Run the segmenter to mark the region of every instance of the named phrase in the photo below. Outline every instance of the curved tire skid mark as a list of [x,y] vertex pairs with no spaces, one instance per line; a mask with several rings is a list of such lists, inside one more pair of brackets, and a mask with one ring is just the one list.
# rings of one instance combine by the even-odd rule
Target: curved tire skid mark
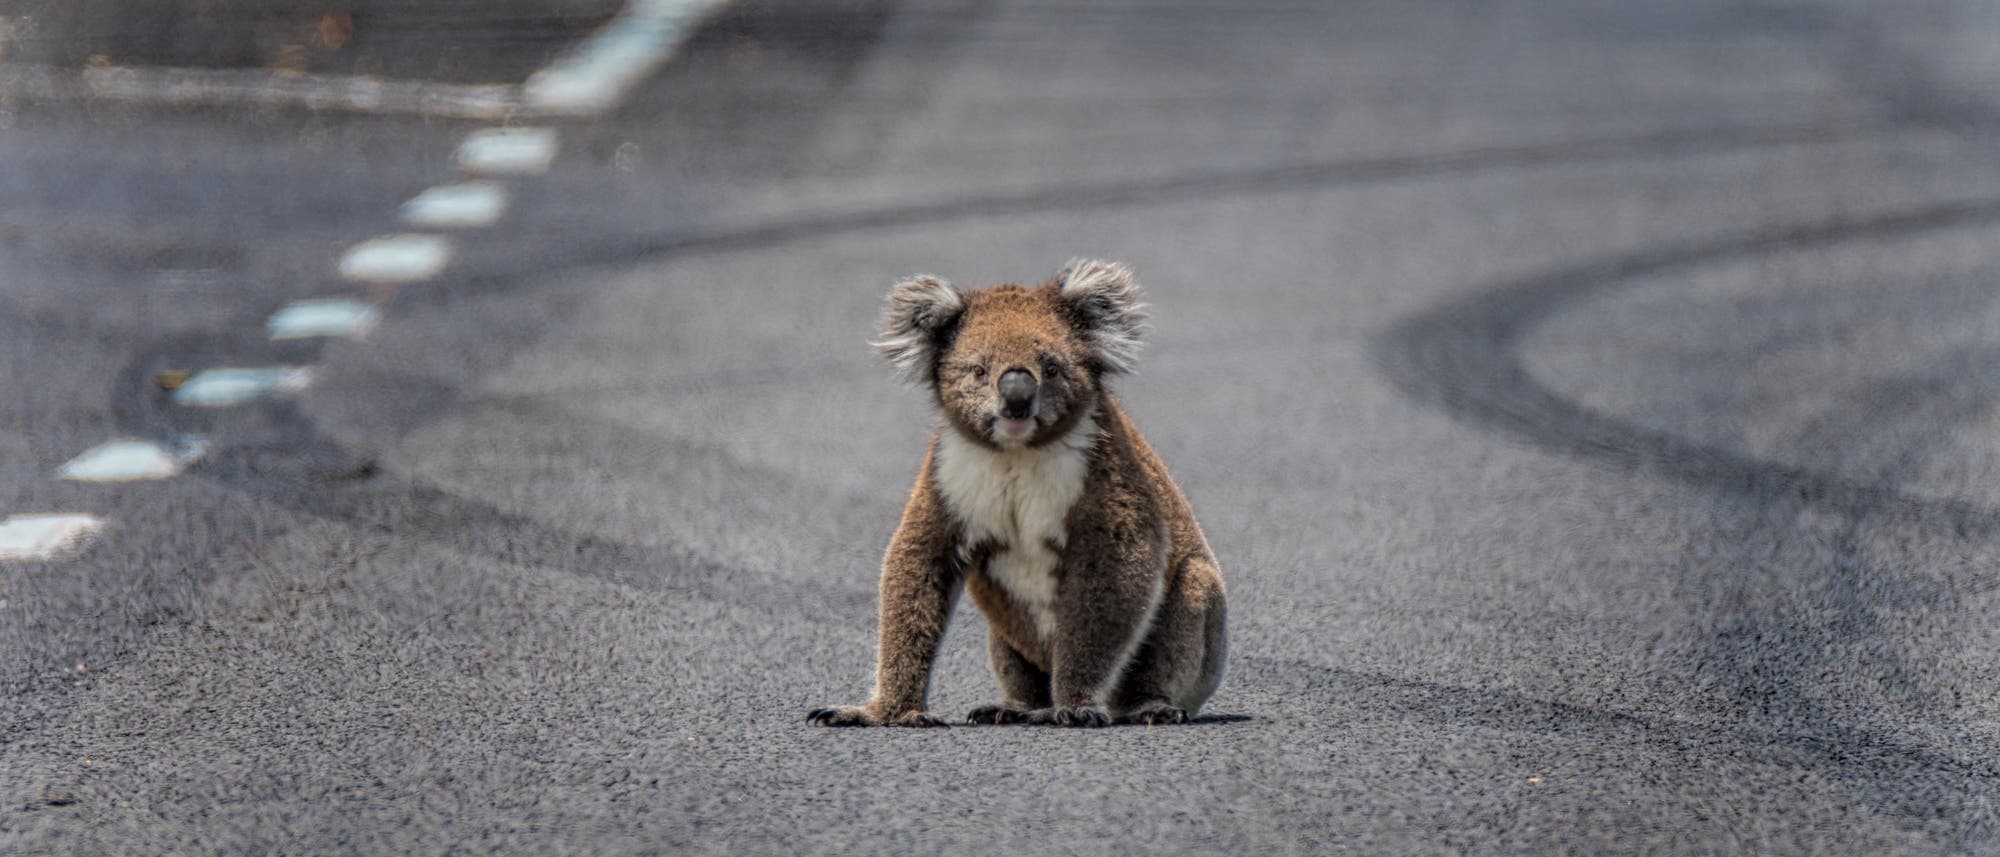
[[[1974,200],[1872,218],[1845,220],[1674,245],[1586,263],[1514,281],[1408,319],[1376,339],[1373,352],[1384,375],[1407,395],[1439,407],[1465,422],[1562,454],[1696,485],[1741,508],[1746,527],[1782,539],[1798,527],[1798,511],[1811,507],[1841,520],[1834,586],[1846,585],[1843,622],[1858,629],[1867,627],[1866,605],[1853,598],[1862,582],[1894,573],[1866,566],[1859,551],[1861,529],[1874,518],[1916,521],[1959,539],[2000,539],[2000,513],[1960,499],[1923,497],[1895,488],[1894,481],[1940,436],[1934,427],[1917,427],[1889,441],[1901,454],[1866,479],[1770,461],[1618,419],[1563,398],[1530,374],[1518,349],[1530,331],[1573,304],[1628,286],[1634,279],[1779,252],[1832,246],[1845,241],[1912,236],[1929,231],[2000,224],[2000,200]],[[1767,650],[1771,640],[1755,629],[1735,636],[1720,628],[1708,650],[1738,689],[1738,713],[1753,718],[1780,710],[1818,725],[1812,732],[1772,738],[1819,755],[1850,787],[1914,825],[1954,818],[1957,844],[1989,841],[1997,834],[1990,808],[2000,797],[2000,765],[1961,762],[1934,750],[1884,735],[1880,728],[1844,725],[1826,715],[1789,679],[1773,676],[1749,646]],[[1700,599],[1743,599],[1745,593],[1705,591],[1696,579],[1688,596]],[[1937,603],[1949,593],[1921,592],[1926,603]],[[1777,645],[1813,645],[1779,634]],[[1971,411],[1934,416],[1963,419]],[[1878,388],[1873,397],[1894,395]]]
[[[1763,148],[1813,144],[1906,132],[1909,126],[1870,121],[1841,121],[1784,125],[1661,131],[1637,135],[1533,144],[1481,147],[1428,154],[1307,161],[1224,171],[1191,171],[1152,178],[1068,182],[1049,187],[900,202],[860,210],[807,212],[760,222],[710,225],[663,235],[581,234],[504,270],[480,271],[478,277],[482,295],[506,293],[539,283],[552,273],[617,269],[676,256],[730,254],[861,233],[989,219],[1302,192],[1435,177],[1654,158],[1694,157]],[[446,293],[433,290],[417,300],[442,300]]]
[[[793,602],[819,605],[810,615],[823,616],[831,609],[873,609],[873,590],[815,586],[805,599],[797,598],[799,583],[774,584],[756,580],[757,574],[713,562],[686,548],[637,545],[546,524],[423,482],[383,473],[373,457],[347,449],[324,435],[291,399],[270,398],[224,413],[207,413],[175,406],[150,383],[155,367],[181,362],[217,347],[215,336],[203,334],[161,343],[140,353],[122,376],[114,407],[119,428],[130,432],[207,433],[217,446],[187,474],[299,513],[504,562],[551,569],[651,590],[680,590],[730,604],[778,608]],[[435,398],[450,399],[456,391],[437,388]]]
[[[1623,745],[1647,745],[1662,753],[1694,762],[1706,757],[1779,761],[1788,754],[1807,757],[1819,768],[1848,767],[1864,771],[1869,778],[1889,779],[1914,772],[1955,780],[2000,780],[2000,761],[1960,759],[1925,748],[1900,746],[1864,736],[1792,734],[1641,716],[1608,709],[1551,701],[1500,689],[1474,688],[1322,665],[1292,658],[1245,654],[1245,667],[1274,666],[1289,690],[1336,707],[1352,706],[1377,713],[1388,710],[1448,728],[1474,726],[1514,734],[1586,737]],[[1711,768],[1690,764],[1689,771],[1708,777]]]
[[[602,580],[646,591],[676,593],[773,615],[780,620],[865,628],[876,607],[872,580],[843,588],[835,575],[808,581],[778,581],[708,559],[685,547],[639,545],[557,527],[418,481],[383,473],[372,457],[349,450],[322,434],[291,399],[267,398],[218,412],[177,406],[152,380],[159,369],[281,346],[286,355],[316,356],[323,340],[278,345],[239,333],[250,326],[228,325],[226,334],[188,334],[140,348],[115,381],[111,400],[116,428],[129,434],[207,432],[215,443],[209,454],[181,474],[236,496],[380,537],[421,543],[471,557]],[[69,647],[92,651],[98,668],[140,654],[150,627],[198,612],[200,594],[224,571],[256,566],[237,562],[242,546],[219,542],[182,546],[176,564],[146,578],[147,604],[119,616],[49,617],[49,623],[66,622]],[[77,684],[37,673],[10,687],[22,709],[0,719],[0,747],[35,729],[62,706]],[[214,516],[216,531],[255,532],[258,544],[279,536],[285,528],[240,502],[193,513]],[[439,388],[435,395],[448,401],[455,391]]]
[[[1830,664],[1821,634],[1842,640],[1879,639],[1882,622],[1878,607],[1893,604],[1897,610],[1950,611],[1968,593],[1995,586],[1997,578],[1969,581],[1946,574],[1943,579],[1919,580],[1871,560],[1869,532],[1876,529],[1923,528],[1927,519],[1901,517],[1920,510],[1912,506],[1883,502],[1842,510],[1823,548],[1831,557],[1816,580],[1818,598],[1810,606],[1831,611],[1816,621],[1797,615],[1774,616],[1752,628],[1734,628],[1733,640],[1746,644],[1712,648],[1732,687],[1768,689],[1763,705],[1783,704],[1804,695],[1792,674],[1773,670],[1759,652],[1780,649],[1804,662]],[[1846,406],[1803,427],[1787,444],[1794,459],[1814,457],[1828,470],[1866,473],[1870,483],[1892,487],[1916,473],[1935,451],[1951,441],[1954,427],[1988,413],[2000,391],[2000,347],[1985,345],[1956,349],[1922,369],[1873,381],[1847,400]],[[1896,658],[1867,657],[1886,690],[1914,710],[1935,710],[1951,704],[1922,682],[1920,674]],[[1749,604],[1756,595],[1746,577],[1730,575],[1697,580],[1689,596],[1699,604]],[[1765,502],[1751,510],[1761,530],[1777,533],[1802,530],[1796,502]],[[1963,645],[1957,637],[1935,640],[1939,648]]]
[[1809,249],[1857,239],[1895,237],[1948,228],[2000,223],[2000,199],[1942,205],[1917,211],[1674,245],[1579,265],[1506,283],[1467,300],[1452,303],[1401,322],[1374,342],[1374,354],[1384,375],[1408,396],[1436,405],[1467,422],[1558,452],[1708,487],[1722,493],[1754,499],[1791,495],[1808,504],[1839,510],[1900,509],[1953,525],[1962,538],[2000,535],[2000,513],[1962,500],[1920,498],[1881,484],[1756,458],[1600,414],[1562,398],[1530,375],[1515,348],[1530,330],[1571,303],[1619,288],[1634,278],[1783,251]]

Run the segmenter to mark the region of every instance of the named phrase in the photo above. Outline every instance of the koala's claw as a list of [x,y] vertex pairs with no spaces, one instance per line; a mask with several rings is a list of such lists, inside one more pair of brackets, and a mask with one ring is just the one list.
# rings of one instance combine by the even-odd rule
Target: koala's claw
[[818,707],[809,712],[806,719],[809,724],[832,727],[881,725],[879,721],[868,715],[864,707],[859,706]]
[[965,718],[968,723],[987,725],[1002,725],[1024,723],[1029,721],[1030,712],[997,704],[990,704],[977,707],[968,712]]
[[808,713],[806,720],[809,724],[832,727],[865,726],[944,727],[948,725],[944,720],[924,711],[912,711],[896,717],[883,720],[871,714],[866,706],[839,706],[817,708]]
[[1101,708],[1091,707],[1053,707],[1027,712],[1027,722],[1034,725],[1049,725],[1066,727],[1097,728],[1107,726],[1112,722],[1108,713]]
[[914,711],[888,721],[885,725],[894,726],[930,728],[948,728],[949,724],[943,719],[924,711]]
[[1183,724],[1189,722],[1188,713],[1183,709],[1164,704],[1153,704],[1127,712],[1118,718],[1118,722],[1127,724],[1154,725]]

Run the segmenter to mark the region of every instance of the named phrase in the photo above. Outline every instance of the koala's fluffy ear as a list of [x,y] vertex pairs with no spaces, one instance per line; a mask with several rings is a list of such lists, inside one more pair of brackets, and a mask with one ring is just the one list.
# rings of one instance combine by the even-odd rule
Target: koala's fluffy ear
[[965,308],[963,297],[946,281],[933,275],[916,275],[897,283],[888,294],[881,323],[881,339],[870,344],[893,366],[899,378],[911,383],[927,385],[933,383],[938,349],[942,346],[945,334],[955,325]]
[[1105,373],[1129,372],[1134,367],[1142,336],[1149,326],[1149,320],[1139,287],[1130,269],[1123,264],[1098,260],[1076,259],[1066,265],[1057,276],[1061,298],[1069,309],[1072,320],[1096,353],[1099,365]]

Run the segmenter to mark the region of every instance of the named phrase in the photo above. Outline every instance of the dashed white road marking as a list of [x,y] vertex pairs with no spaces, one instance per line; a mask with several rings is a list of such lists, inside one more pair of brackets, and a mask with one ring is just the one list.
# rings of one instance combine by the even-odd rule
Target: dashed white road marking
[[81,544],[91,535],[103,527],[105,522],[97,517],[81,514],[22,514],[0,520],[0,561],[35,561],[52,559]]
[[293,302],[280,309],[267,320],[267,329],[272,340],[283,340],[322,337],[362,338],[380,322],[381,310],[373,304],[347,299],[312,299]]
[[525,105],[553,113],[590,115],[615,106],[628,89],[671,58],[699,21],[723,5],[726,0],[634,0],[593,37],[530,76],[522,86]]
[[[193,104],[268,104],[482,118],[516,118],[539,115],[590,116],[615,106],[630,88],[671,58],[699,22],[729,0],[633,0],[600,32],[517,86],[462,85],[352,77],[274,75],[244,70],[93,68],[76,77],[41,67],[0,67],[0,95],[77,96],[150,103]],[[440,273],[451,257],[450,243],[436,235],[410,233],[371,239],[348,249],[337,265],[343,278],[368,283],[378,305],[400,284],[426,280]],[[190,437],[175,449],[147,440],[115,440],[85,451],[58,468],[60,479],[89,482],[117,482],[170,478],[206,453],[206,440]],[[558,147],[554,129],[544,127],[502,127],[473,132],[459,147],[455,158],[466,173],[491,176],[540,174],[550,167]],[[205,369],[174,388],[173,401],[188,407],[224,407],[304,390],[314,378],[311,366]],[[490,181],[469,181],[428,189],[402,206],[404,221],[420,228],[447,229],[491,225],[505,212],[505,189]],[[0,519],[0,561],[47,560],[80,546],[107,523],[88,514],[27,514]],[[381,308],[352,300],[322,299],[289,303],[266,321],[272,339],[364,335],[380,321]]]
[[156,442],[143,440],[120,440],[102,444],[80,454],[59,468],[58,476],[64,480],[90,482],[118,482],[166,479],[176,475],[206,452],[206,441],[199,439],[189,439],[178,449],[170,449]]
[[305,389],[313,379],[310,367],[260,367],[256,368],[221,368],[202,370],[174,391],[175,404],[194,407],[222,407],[245,403],[269,395],[294,393]]
[[503,214],[507,203],[506,193],[498,183],[487,181],[468,181],[462,183],[432,187],[406,202],[400,210],[405,222],[421,228],[467,228],[491,225]]
[[387,236],[365,241],[349,249],[339,262],[339,275],[350,280],[375,283],[408,283],[430,279],[442,271],[450,257],[450,245],[443,237],[413,233]]
[[543,173],[549,168],[557,149],[557,139],[554,129],[545,127],[507,127],[478,130],[469,135],[456,151],[456,160],[468,173],[489,175],[518,175]]
[[300,74],[259,69],[211,69],[168,67],[109,67],[84,69],[80,74],[48,66],[0,66],[0,95],[34,98],[83,98],[153,104],[283,106],[495,120],[547,116],[590,116],[616,105],[624,92],[672,56],[701,19],[725,4],[724,0],[632,0],[608,24],[520,84],[462,84],[362,76]]

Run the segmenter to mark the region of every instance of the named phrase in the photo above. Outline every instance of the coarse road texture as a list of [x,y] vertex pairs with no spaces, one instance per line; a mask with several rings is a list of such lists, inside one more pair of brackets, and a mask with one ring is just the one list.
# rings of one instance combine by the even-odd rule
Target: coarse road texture
[[[1598,2],[1053,0],[742,2],[731,6],[613,115],[566,125],[552,173],[520,182],[502,224],[463,235],[443,277],[401,290],[368,341],[271,345],[260,325],[285,300],[355,292],[331,273],[341,247],[396,228],[395,205],[452,175],[451,149],[476,123],[296,111],[0,101],[0,514],[83,510],[113,521],[95,545],[68,560],[0,567],[0,853],[1317,854],[2000,854],[2000,219],[2000,13],[1979,2]],[[804,724],[812,706],[861,702],[870,687],[876,570],[929,428],[924,395],[895,386],[865,345],[888,284],[918,270],[970,284],[1041,278],[1086,253],[1131,262],[1150,292],[1158,329],[1121,396],[1193,499],[1231,587],[1231,671],[1198,724],[1161,728],[830,730]],[[122,486],[55,482],[54,467],[104,439],[208,435],[211,454],[178,479]],[[303,396],[213,412],[177,408],[151,381],[160,369],[318,364]],[[995,697],[977,611],[963,605],[936,670],[932,706],[952,718]]]

